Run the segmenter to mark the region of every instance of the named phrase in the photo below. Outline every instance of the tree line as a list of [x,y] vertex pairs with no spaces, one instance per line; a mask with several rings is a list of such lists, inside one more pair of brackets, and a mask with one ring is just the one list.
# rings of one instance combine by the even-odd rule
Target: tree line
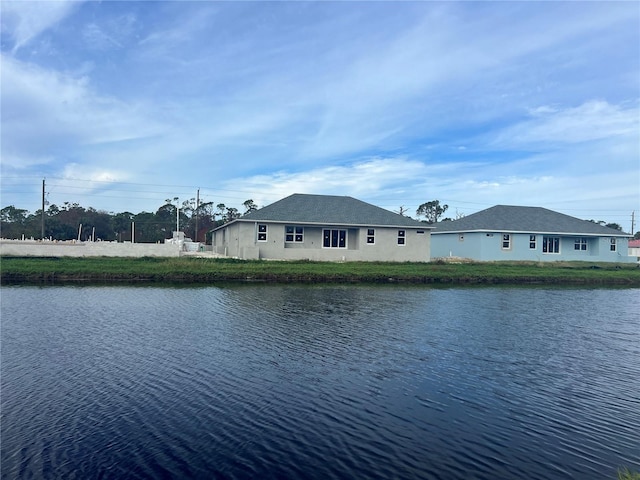
[[[168,199],[154,212],[142,212],[135,214],[127,211],[115,213],[83,207],[76,203],[65,202],[60,206],[52,204],[44,212],[40,209],[32,213],[24,209],[17,208],[13,205],[0,209],[0,233],[2,237],[14,239],[29,238],[39,239],[43,237],[42,228],[44,218],[44,238],[50,238],[54,240],[79,240],[131,241],[132,231],[136,232],[134,242],[151,243],[163,242],[166,238],[171,238],[179,222],[179,230],[194,241],[205,242],[209,231],[216,227],[257,209],[257,205],[251,200],[246,200],[243,204],[245,210],[242,214],[237,208],[229,207],[222,203],[207,202],[196,205],[195,199],[186,200],[178,207],[175,199]],[[132,222],[136,226],[132,230]]]
[[[44,237],[56,240],[89,239],[109,241],[131,241],[132,222],[135,226],[135,242],[152,243],[161,242],[171,237],[179,218],[179,229],[195,241],[208,242],[207,233],[216,227],[240,217],[257,209],[257,205],[250,199],[243,202],[244,212],[221,203],[208,202],[197,205],[195,199],[183,201],[178,211],[177,198],[169,199],[154,212],[143,212],[136,214],[130,212],[112,213],[91,208],[85,208],[76,203],[64,202],[63,206],[51,205],[44,211]],[[32,214],[28,211],[11,205],[0,209],[0,235],[4,238],[42,238],[42,209]],[[416,211],[417,218],[424,217],[424,222],[429,224],[453,220],[449,218],[440,219],[449,207],[441,204],[438,199],[420,205]],[[591,221],[621,231],[619,224]],[[640,234],[636,233],[635,238],[640,238]],[[402,206],[399,214],[404,214]]]

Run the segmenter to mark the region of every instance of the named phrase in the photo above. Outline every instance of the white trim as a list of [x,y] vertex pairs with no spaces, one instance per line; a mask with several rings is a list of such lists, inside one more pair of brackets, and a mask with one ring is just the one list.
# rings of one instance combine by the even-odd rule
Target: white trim
[[561,232],[537,231],[520,231],[485,229],[476,229],[472,230],[466,229],[459,229],[461,230],[437,231],[432,231],[431,235],[457,234],[460,233],[497,233],[501,232],[513,234],[527,234],[546,235],[548,236],[555,235],[563,237],[577,236],[590,237],[596,237],[600,238],[604,237],[611,238],[632,238],[632,236],[628,234],[609,234],[608,232],[598,233]]

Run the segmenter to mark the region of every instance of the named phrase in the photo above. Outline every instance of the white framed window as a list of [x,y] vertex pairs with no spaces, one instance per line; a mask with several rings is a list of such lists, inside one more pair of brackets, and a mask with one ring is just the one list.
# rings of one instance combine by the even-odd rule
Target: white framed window
[[347,236],[347,231],[344,229],[323,229],[323,248],[346,248]]
[[582,237],[580,238],[576,238],[574,244],[574,250],[585,251],[587,250],[587,247],[588,243],[587,238]]
[[258,224],[258,235],[257,240],[262,242],[266,242],[267,240],[267,225],[265,224]]
[[304,243],[304,228],[301,226],[286,225],[285,228],[285,242],[292,243],[290,242],[297,243]]
[[536,239],[536,235],[530,235],[529,242],[529,248],[532,249],[536,249],[537,243]]
[[400,246],[404,246],[406,243],[406,231],[404,230],[398,230],[397,243]]
[[367,233],[366,240],[367,245],[374,245],[375,243],[375,229],[367,229]]
[[610,241],[610,251],[615,252],[617,249],[617,243],[616,238],[611,238]]
[[556,254],[560,253],[560,238],[558,237],[547,236],[543,236],[543,242],[542,247],[543,253]]
[[511,238],[510,234],[503,234],[502,237],[502,244],[501,248],[504,250],[508,250],[511,249]]

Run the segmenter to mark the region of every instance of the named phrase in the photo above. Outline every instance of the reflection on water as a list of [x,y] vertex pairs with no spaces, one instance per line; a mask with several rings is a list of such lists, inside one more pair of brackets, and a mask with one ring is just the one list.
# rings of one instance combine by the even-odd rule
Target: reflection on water
[[198,288],[66,287],[2,287],[2,422],[1,465],[3,478],[545,478],[614,478],[618,467],[640,468],[640,395],[636,386],[640,377],[640,290],[634,289],[460,288],[442,289],[403,287],[252,285]]

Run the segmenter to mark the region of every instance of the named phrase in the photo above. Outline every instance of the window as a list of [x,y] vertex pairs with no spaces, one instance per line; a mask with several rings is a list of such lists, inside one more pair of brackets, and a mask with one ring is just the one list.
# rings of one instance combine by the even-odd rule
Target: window
[[610,251],[615,252],[617,248],[616,245],[616,240],[615,238],[611,238],[610,241]]
[[300,243],[304,242],[304,228],[300,226],[291,226],[287,225],[289,226],[285,226],[285,242],[291,242]]
[[405,245],[406,231],[404,230],[398,230],[397,244],[400,245]]
[[425,233],[425,231],[423,230],[417,230],[417,234],[420,235],[424,235]]
[[507,250],[511,248],[511,243],[510,234],[503,234],[502,237],[502,248],[503,250]]
[[574,250],[578,250],[585,251],[587,250],[587,238],[581,237],[583,238],[576,238],[575,241],[574,246]]
[[267,225],[265,224],[258,224],[258,241],[267,241]]
[[323,247],[328,248],[346,248],[346,241],[347,231],[342,229],[323,229]]
[[555,237],[543,236],[543,253],[559,253],[560,239],[559,237]]
[[375,243],[375,229],[368,229],[367,232],[366,243],[370,245],[376,244]]
[[529,248],[532,249],[536,249],[536,235],[530,235],[529,244]]

